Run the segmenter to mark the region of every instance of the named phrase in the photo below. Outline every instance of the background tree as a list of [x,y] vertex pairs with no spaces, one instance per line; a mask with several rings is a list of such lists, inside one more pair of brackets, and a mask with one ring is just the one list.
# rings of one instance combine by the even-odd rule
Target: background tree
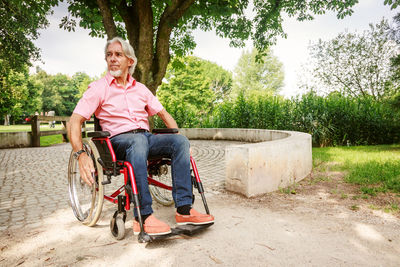
[[40,81],[43,85],[43,91],[41,96],[42,100],[42,111],[46,113],[47,112],[53,110],[56,115],[70,115],[69,111],[72,106],[76,105],[76,97],[79,93],[77,89],[72,86],[71,80],[68,76],[61,74],[54,75],[50,75],[43,71],[36,74],[36,79]]
[[178,122],[181,127],[188,126],[189,123],[199,123],[208,115],[212,112],[214,106],[225,98],[230,92],[232,84],[232,74],[216,64],[193,56],[189,56],[174,61],[175,64],[170,64],[167,70],[164,82],[160,87],[157,93],[158,97],[165,107]]
[[46,16],[51,13],[50,8],[58,2],[57,0],[39,0],[35,1],[31,0],[26,1],[18,0],[0,0],[0,87],[0,101],[1,105],[0,112],[0,117],[11,113],[18,100],[19,93],[16,92],[20,89],[14,87],[8,82],[14,82],[18,72],[25,76],[26,66],[31,66],[31,61],[40,59],[39,49],[35,47],[32,41],[38,38],[40,29],[47,27],[48,23]]
[[[56,107],[56,114],[59,115],[69,116],[72,115],[72,112],[76,105],[79,99],[77,97],[79,94],[79,87],[74,85],[74,79],[67,76],[67,75],[58,74],[54,76],[53,77],[53,83],[57,88],[58,86],[58,91],[61,97],[61,107],[59,108]],[[75,76],[76,78],[76,73]]]
[[93,80],[90,76],[83,72],[76,72],[72,77],[72,85],[73,85],[75,89],[73,90],[78,93],[77,94],[75,97],[78,99],[80,99],[85,91],[87,90],[88,86],[94,79]]
[[39,81],[35,79],[36,78],[32,75],[28,77],[27,82],[28,94],[26,98],[22,103],[23,110],[25,115],[28,116],[33,115],[37,112],[41,112],[43,103],[42,102],[43,84]]
[[243,52],[235,68],[234,84],[233,91],[233,96],[237,96],[241,92],[246,94],[258,92],[259,93],[275,94],[284,86],[284,77],[283,64],[273,55],[271,50],[267,49],[260,58],[256,59],[258,52],[255,48],[250,52]]
[[2,66],[2,70],[7,69],[11,69],[15,71],[22,71],[26,65],[30,66],[32,60],[37,60],[40,58],[39,49],[31,42],[39,37],[39,30],[48,26],[48,22],[46,16],[51,13],[51,8],[59,2],[55,0],[30,0],[26,1],[16,0],[0,0],[0,23],[1,27],[0,32],[0,58],[4,63]]
[[302,0],[272,1],[253,0],[253,15],[245,12],[249,5],[249,0],[207,0],[202,1],[188,0],[170,0],[166,1],[156,0],[143,0],[139,1],[127,0],[99,0],[95,1],[85,0],[82,1],[68,1],[69,5],[68,9],[71,16],[65,17],[62,21],[61,26],[69,30],[73,30],[76,24],[75,17],[80,19],[79,26],[91,30],[90,35],[111,38],[119,35],[128,39],[135,50],[138,58],[138,64],[134,75],[137,80],[147,85],[154,93],[162,82],[171,56],[183,56],[194,49],[195,45],[192,33],[194,29],[209,30],[215,29],[217,35],[231,40],[230,44],[235,47],[243,47],[245,40],[252,39],[255,47],[262,52],[270,45],[276,42],[277,36],[285,36],[282,26],[283,15],[295,17],[299,20],[308,20],[313,19],[313,14],[321,14],[328,10],[337,12],[337,16],[341,18],[352,13],[351,7],[356,4],[357,0],[306,1]]
[[370,24],[370,29],[361,34],[355,33],[341,33],[334,39],[327,41],[320,40],[317,44],[310,46],[310,53],[314,63],[312,73],[313,76],[330,91],[338,91],[346,95],[355,96],[371,96],[375,99],[382,99],[392,93],[398,86],[398,81],[389,82],[392,75],[390,59],[398,54],[399,47],[388,34],[389,26],[387,20],[382,20],[379,24],[375,25]]
[[[400,81],[400,53],[397,55],[390,59],[392,60],[391,61],[392,75],[391,79],[392,83],[399,85],[398,81]],[[393,25],[391,29],[390,34],[393,40],[400,46],[400,13],[398,13],[393,19]],[[400,92],[399,88],[396,88],[396,92],[395,92],[390,100],[390,102],[395,109],[400,110]]]
[[5,125],[9,125],[10,121],[9,120],[10,116],[5,114],[12,114],[14,118],[19,116],[23,114],[22,105],[21,103],[25,101],[27,97],[28,93],[27,82],[28,76],[28,72],[26,68],[24,72],[18,72],[11,70],[9,71],[8,75],[1,80],[2,85],[2,89],[0,92],[0,110],[1,114],[5,115]]

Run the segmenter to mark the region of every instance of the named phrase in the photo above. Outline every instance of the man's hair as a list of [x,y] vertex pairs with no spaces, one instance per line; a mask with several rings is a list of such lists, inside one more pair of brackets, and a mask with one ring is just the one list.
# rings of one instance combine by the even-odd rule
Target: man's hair
[[107,54],[107,49],[109,45],[115,42],[119,42],[121,44],[124,54],[129,58],[134,60],[133,66],[129,67],[129,74],[132,75],[134,74],[135,68],[137,64],[137,60],[133,47],[126,41],[120,37],[115,37],[110,40],[107,41],[105,48],[105,57]]

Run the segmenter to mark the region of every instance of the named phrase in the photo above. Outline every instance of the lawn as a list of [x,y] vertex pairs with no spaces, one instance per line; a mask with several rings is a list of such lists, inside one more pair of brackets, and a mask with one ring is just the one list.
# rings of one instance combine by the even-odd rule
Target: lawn
[[361,192],[365,194],[374,195],[379,192],[389,192],[400,193],[400,145],[395,145],[360,146],[346,147],[335,147],[313,148],[313,162],[314,168],[324,171],[324,169],[328,168],[333,171],[341,171],[345,173],[345,181],[351,183],[359,185]]

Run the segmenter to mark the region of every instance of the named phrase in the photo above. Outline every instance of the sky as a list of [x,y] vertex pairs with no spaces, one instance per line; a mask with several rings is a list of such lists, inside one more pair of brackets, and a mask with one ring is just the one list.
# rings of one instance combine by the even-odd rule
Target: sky
[[[272,48],[274,55],[283,63],[285,75],[284,86],[280,93],[287,97],[294,96],[302,92],[298,88],[298,79],[303,65],[307,64],[309,43],[316,43],[319,39],[328,40],[347,30],[351,32],[361,32],[368,29],[370,23],[376,24],[385,18],[390,22],[396,13],[400,12],[399,8],[391,11],[390,7],[383,4],[384,0],[361,0],[353,7],[354,13],[350,16],[339,20],[333,12],[328,12],[323,15],[316,16],[313,21],[300,22],[292,18],[284,17],[283,28],[287,35],[286,39],[280,38]],[[84,72],[93,77],[99,77],[106,69],[106,64],[104,60],[104,47],[106,39],[89,37],[87,30],[77,27],[75,32],[69,32],[59,28],[60,19],[67,14],[67,8],[65,3],[61,3],[54,11],[53,15],[49,17],[50,26],[42,31],[40,36],[34,43],[41,49],[42,61],[45,63],[37,62],[33,66],[39,66],[50,74],[63,73],[71,76],[77,72]],[[244,50],[251,50],[252,46],[251,41],[247,42],[246,48],[235,48],[229,47],[229,40],[217,37],[214,32],[195,31],[194,35],[197,46],[193,52],[195,56],[214,62],[227,70],[234,71],[237,62]]]

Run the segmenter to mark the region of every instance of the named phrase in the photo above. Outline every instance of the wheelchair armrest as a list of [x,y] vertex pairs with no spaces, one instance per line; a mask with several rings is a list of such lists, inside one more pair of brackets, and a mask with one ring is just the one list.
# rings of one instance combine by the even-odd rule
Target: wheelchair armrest
[[153,128],[152,133],[159,134],[175,134],[179,132],[180,131],[176,128],[157,128],[159,129],[154,129]]
[[110,136],[110,133],[106,131],[96,131],[92,132],[88,132],[87,135],[89,137],[106,137]]

